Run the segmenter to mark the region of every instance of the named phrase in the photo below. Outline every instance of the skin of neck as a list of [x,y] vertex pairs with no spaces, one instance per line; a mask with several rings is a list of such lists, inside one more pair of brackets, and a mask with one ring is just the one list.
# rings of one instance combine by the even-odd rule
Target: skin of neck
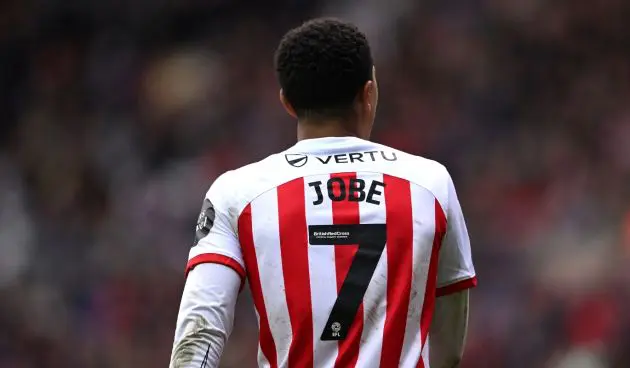
[[350,136],[361,137],[357,128],[356,129],[357,124],[352,124],[334,120],[320,121],[314,122],[303,120],[299,120],[297,126],[297,140],[311,139],[329,137],[337,137]]

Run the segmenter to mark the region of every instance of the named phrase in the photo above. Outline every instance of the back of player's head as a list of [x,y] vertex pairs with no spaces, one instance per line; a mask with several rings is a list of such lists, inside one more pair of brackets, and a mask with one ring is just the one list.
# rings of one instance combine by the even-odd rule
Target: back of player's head
[[353,103],[366,84],[373,76],[373,61],[369,44],[365,35],[355,25],[333,18],[319,18],[307,22],[289,31],[282,39],[275,53],[275,68],[284,97],[294,110],[298,118],[320,119],[335,118],[347,119],[353,112]]

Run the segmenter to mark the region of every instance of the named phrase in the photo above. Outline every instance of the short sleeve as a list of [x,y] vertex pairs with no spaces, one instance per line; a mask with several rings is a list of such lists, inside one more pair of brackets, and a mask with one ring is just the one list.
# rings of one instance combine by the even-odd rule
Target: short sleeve
[[446,231],[441,245],[438,266],[437,297],[450,294],[476,286],[477,282],[476,275],[472,260],[471,252],[470,241],[465,221],[452,179],[447,173],[448,176],[446,205],[444,210],[446,219]]
[[240,275],[242,280],[245,280],[245,268],[241,249],[236,232],[235,220],[230,217],[236,212],[231,209],[229,175],[223,174],[212,185],[204,198],[201,211],[198,217],[195,232],[195,236],[186,268],[186,274],[197,265],[204,263],[215,263],[224,265],[231,268]]

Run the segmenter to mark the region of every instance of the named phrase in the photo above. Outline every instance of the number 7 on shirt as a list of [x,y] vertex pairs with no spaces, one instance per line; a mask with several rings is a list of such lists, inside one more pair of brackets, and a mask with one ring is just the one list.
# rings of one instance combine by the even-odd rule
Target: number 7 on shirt
[[358,245],[358,249],[354,257],[349,270],[343,282],[338,295],[321,336],[321,340],[344,340],[358,310],[385,247],[387,233],[385,224],[356,224],[352,225],[309,225],[309,243],[313,246],[333,245],[338,246]]

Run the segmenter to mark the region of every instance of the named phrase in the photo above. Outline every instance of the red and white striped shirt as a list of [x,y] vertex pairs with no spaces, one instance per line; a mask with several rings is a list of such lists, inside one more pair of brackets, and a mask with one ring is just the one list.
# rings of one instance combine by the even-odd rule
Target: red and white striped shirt
[[[476,286],[476,281],[466,226],[452,180],[445,167],[436,162],[354,137],[332,137],[301,141],[286,151],[225,174],[217,179],[208,192],[198,228],[198,242],[190,251],[187,273],[201,263],[221,264],[233,269],[243,282],[249,282],[259,322],[259,367],[429,367],[427,338],[436,297]],[[237,291],[221,294],[228,300],[205,319],[229,337],[233,304]],[[175,344],[189,332],[191,310],[182,301]],[[224,312],[228,321],[213,321]]]

